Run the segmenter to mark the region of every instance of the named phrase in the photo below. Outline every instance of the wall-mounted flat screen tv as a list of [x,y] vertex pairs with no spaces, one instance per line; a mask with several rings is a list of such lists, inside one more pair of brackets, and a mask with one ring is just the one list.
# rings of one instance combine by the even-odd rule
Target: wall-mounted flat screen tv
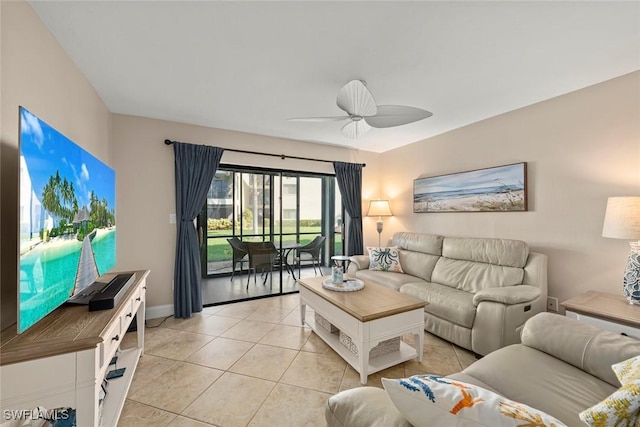
[[22,333],[82,289],[90,285],[101,275],[107,272],[115,266],[116,258],[115,171],[24,108],[20,106],[19,117],[20,175],[19,254],[18,333]]

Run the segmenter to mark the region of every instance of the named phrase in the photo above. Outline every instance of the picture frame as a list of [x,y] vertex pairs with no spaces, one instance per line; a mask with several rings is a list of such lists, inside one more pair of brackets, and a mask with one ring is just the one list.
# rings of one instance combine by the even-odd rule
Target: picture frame
[[527,176],[527,162],[517,163],[468,171],[430,177],[423,177],[414,180],[414,213],[457,212],[519,212],[528,211]]

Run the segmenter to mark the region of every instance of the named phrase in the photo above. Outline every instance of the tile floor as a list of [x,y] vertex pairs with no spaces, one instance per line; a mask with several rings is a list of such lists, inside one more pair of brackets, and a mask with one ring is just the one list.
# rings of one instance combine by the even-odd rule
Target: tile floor
[[[283,294],[298,291],[298,286],[297,282],[291,275],[286,272],[282,274],[277,270],[272,273],[272,277],[273,283],[268,280],[264,285],[258,276],[255,282],[253,278],[249,281],[249,285],[247,288],[247,274],[236,272],[235,276],[233,280],[228,276],[222,276],[202,279],[202,295],[203,305],[207,305],[219,303],[223,303],[269,295],[279,294],[281,285]],[[310,266],[304,266],[300,270],[295,269],[296,277],[313,277],[316,275],[314,269]],[[330,269],[327,267],[322,267],[320,271],[324,274],[330,274]],[[282,284],[280,283],[282,275]]]
[[[161,318],[147,321],[145,352],[137,368],[118,426],[189,427],[216,426],[325,426],[324,407],[327,399],[336,392],[360,386],[358,373],[345,362],[309,329],[299,325],[299,296],[295,294],[208,308],[189,319],[168,318],[159,326]],[[422,373],[449,374],[457,372],[475,361],[473,354],[425,332],[424,362],[410,361],[369,376],[368,385],[381,387],[381,377],[397,378]]]

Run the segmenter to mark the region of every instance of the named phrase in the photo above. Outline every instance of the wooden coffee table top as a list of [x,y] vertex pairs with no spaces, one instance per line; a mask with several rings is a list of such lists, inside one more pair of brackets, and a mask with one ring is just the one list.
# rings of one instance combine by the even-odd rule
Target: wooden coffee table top
[[350,292],[333,291],[323,288],[322,282],[330,277],[320,277],[306,278],[298,280],[299,285],[318,295],[362,322],[365,322],[424,307],[427,303],[383,286],[364,280],[365,286],[362,290]]

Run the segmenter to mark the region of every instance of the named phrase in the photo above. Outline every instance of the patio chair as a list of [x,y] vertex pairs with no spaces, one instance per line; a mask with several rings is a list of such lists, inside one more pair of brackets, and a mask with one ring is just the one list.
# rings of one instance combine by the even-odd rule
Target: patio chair
[[235,272],[236,264],[240,262],[240,272],[242,272],[242,268],[244,263],[248,263],[248,253],[247,249],[246,244],[236,237],[232,237],[227,239],[227,240],[232,248],[232,271],[231,280],[232,282]]
[[302,261],[311,261],[314,269],[314,274],[316,274],[317,276],[316,265],[322,276],[322,272],[320,266],[320,255],[324,246],[326,236],[318,236],[309,243],[301,247],[297,250],[297,254],[296,261],[298,262],[299,274],[300,278],[300,270]]
[[256,273],[259,269],[265,286],[268,275],[270,278],[270,289],[272,286],[272,272],[278,258],[278,252],[273,242],[269,241],[267,242],[246,242],[249,258],[249,275],[247,281],[247,291],[248,289],[251,273],[253,270],[254,280],[254,284],[256,281]]

